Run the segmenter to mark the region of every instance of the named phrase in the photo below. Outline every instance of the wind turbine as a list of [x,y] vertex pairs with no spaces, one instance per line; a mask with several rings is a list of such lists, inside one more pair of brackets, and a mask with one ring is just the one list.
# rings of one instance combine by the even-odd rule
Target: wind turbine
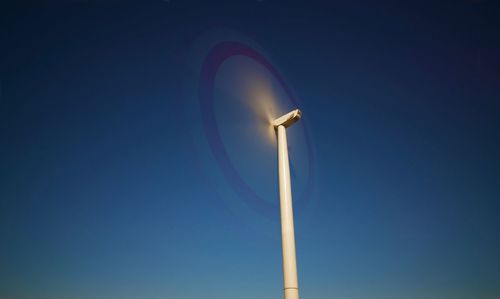
[[272,124],[277,132],[278,146],[278,161],[279,183],[280,205],[282,240],[283,271],[284,277],[284,299],[299,299],[296,258],[293,213],[291,186],[286,129],[301,118],[301,111],[296,109],[274,120]]

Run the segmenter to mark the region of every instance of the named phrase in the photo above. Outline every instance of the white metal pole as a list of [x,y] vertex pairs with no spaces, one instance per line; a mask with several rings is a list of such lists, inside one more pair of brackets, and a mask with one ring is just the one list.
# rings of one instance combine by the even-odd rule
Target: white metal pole
[[285,126],[280,125],[277,127],[278,143],[278,156],[279,178],[280,206],[281,219],[282,239],[283,270],[284,276],[284,299],[299,299],[296,259],[293,213],[292,202],[291,185],[289,165],[288,150]]

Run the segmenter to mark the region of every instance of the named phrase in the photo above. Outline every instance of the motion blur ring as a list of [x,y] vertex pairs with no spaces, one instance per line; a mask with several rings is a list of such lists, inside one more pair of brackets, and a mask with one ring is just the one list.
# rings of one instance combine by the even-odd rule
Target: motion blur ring
[[[268,217],[272,218],[279,213],[279,205],[269,203],[259,196],[245,181],[236,170],[229,158],[221,137],[216,120],[214,109],[214,84],[217,73],[222,64],[228,59],[235,56],[243,56],[249,58],[258,63],[268,70],[279,83],[290,100],[295,107],[299,106],[289,87],[277,70],[263,55],[247,45],[240,42],[225,41],[227,42],[221,42],[212,47],[203,62],[201,69],[198,93],[201,107],[203,126],[212,152],[226,179],[237,194],[243,198],[251,208]],[[298,197],[294,204],[298,207],[297,212],[300,212],[310,201],[313,185],[314,163],[314,157],[306,122],[300,122],[304,132],[307,146],[308,164],[308,175],[304,190]]]

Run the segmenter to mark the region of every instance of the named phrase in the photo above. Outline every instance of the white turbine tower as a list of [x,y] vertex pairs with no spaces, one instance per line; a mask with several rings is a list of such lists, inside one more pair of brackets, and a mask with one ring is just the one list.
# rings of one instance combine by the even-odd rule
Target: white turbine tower
[[286,130],[285,129],[300,119],[301,115],[301,111],[296,109],[274,120],[272,123],[277,132],[278,144],[278,157],[279,179],[280,205],[282,240],[283,267],[284,279],[284,299],[299,299],[295,243],[294,228],[290,174]]

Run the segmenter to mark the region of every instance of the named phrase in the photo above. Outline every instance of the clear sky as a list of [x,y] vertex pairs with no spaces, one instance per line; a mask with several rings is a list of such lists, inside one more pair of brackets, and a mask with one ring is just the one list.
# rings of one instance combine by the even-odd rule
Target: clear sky
[[[297,258],[302,299],[431,299],[452,298],[491,299],[500,297],[500,76],[499,5],[493,1],[417,1],[413,3],[360,1],[329,1],[322,4],[303,1],[201,1],[176,0],[135,2],[70,0],[6,3],[0,5],[0,299],[32,299],[53,298],[84,299],[170,298],[177,299],[266,299],[282,297],[281,250],[274,144],[258,139],[249,107],[237,106],[236,72],[252,70],[274,91],[274,100],[287,109],[294,107],[282,83],[288,86],[305,116],[289,133],[296,222]],[[237,41],[254,48],[280,73],[280,78],[251,59],[236,57],[222,66],[214,79],[215,89],[209,94],[200,91],[207,83],[200,66],[212,48],[207,36],[218,42]],[[249,189],[245,191],[217,160],[217,152],[212,151],[200,104],[207,95],[214,98],[213,110],[227,157]],[[260,201],[252,203],[255,193]]]

